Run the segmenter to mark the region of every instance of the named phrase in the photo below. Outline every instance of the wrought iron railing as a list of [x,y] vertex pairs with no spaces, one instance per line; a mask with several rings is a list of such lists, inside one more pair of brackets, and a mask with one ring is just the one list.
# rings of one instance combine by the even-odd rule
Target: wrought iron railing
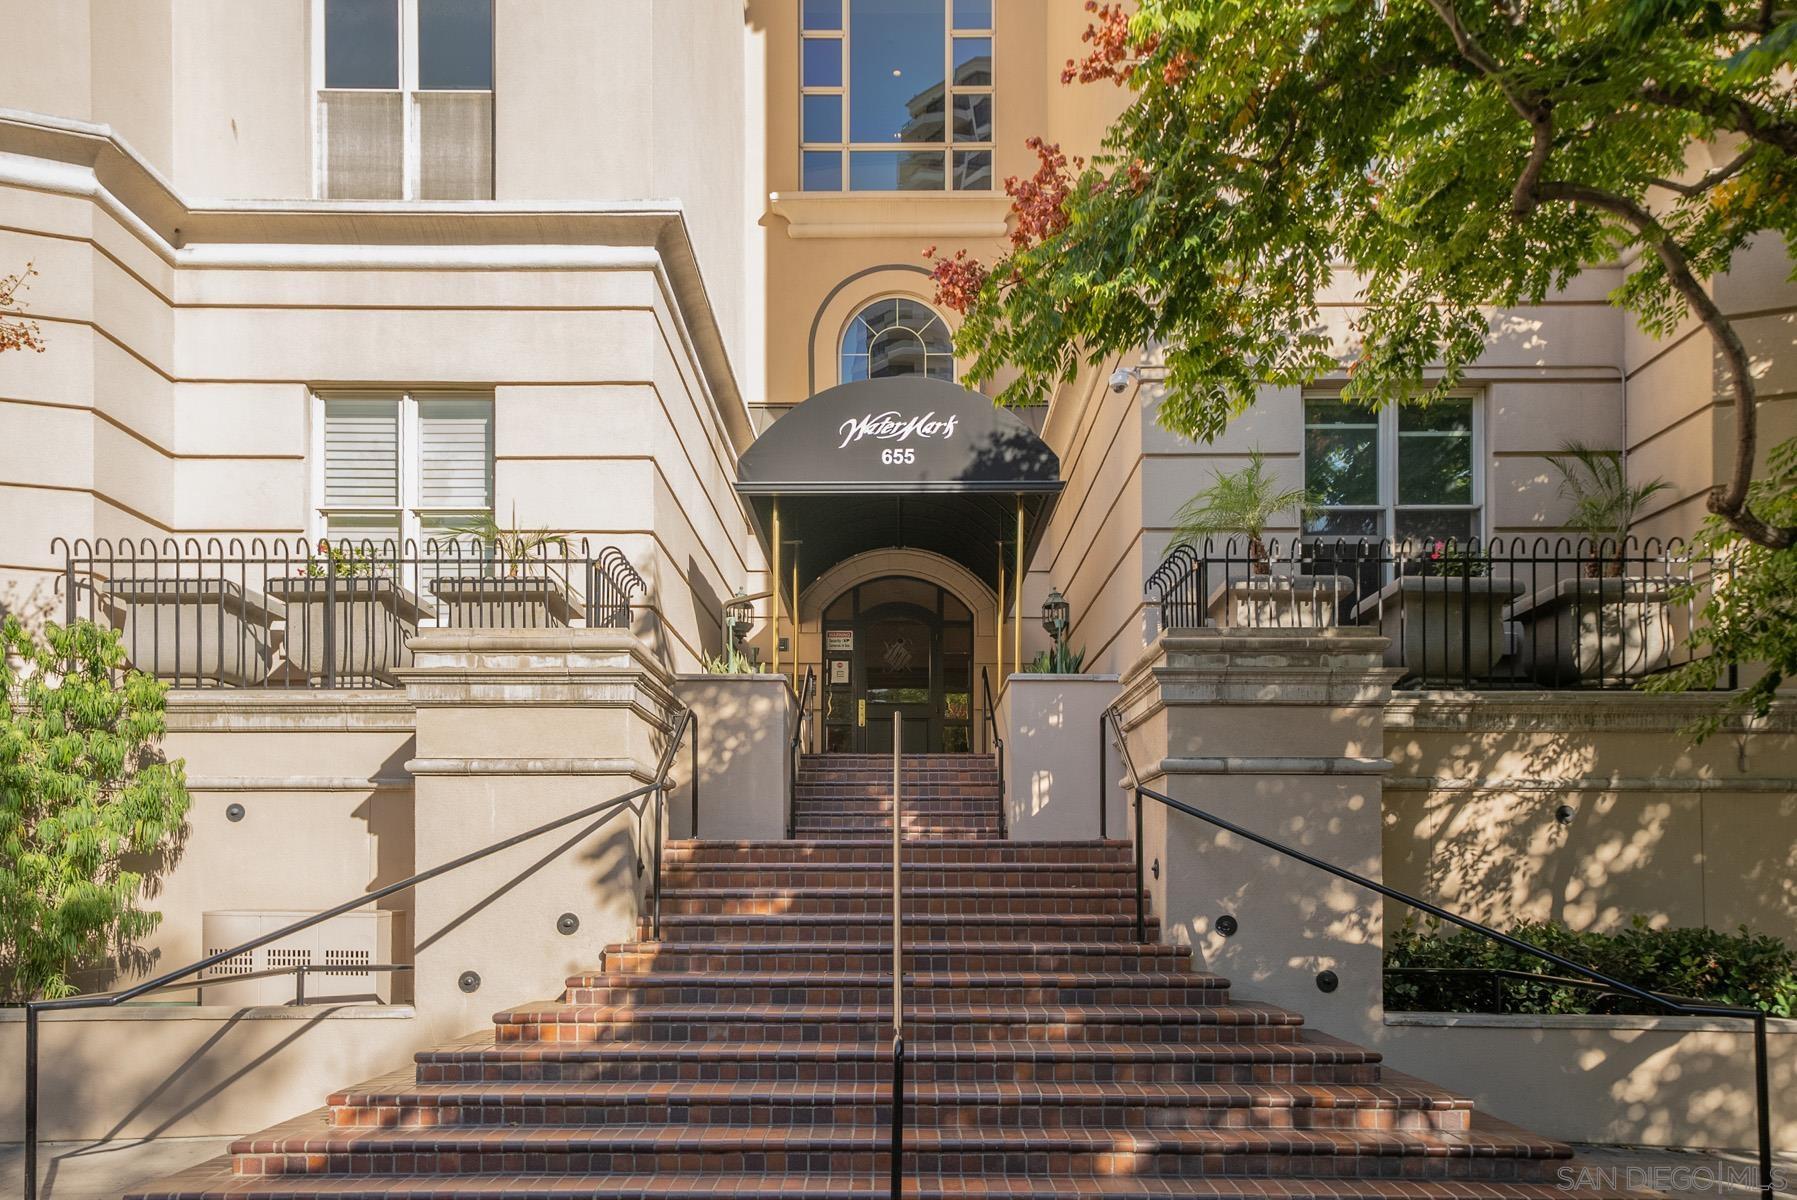
[[[594,830],[626,809],[643,818],[653,796],[653,875],[651,881],[651,938],[660,941],[660,904],[662,892],[662,847],[666,826],[666,801],[672,765],[680,747],[697,720],[689,709],[679,712],[651,780],[638,788],[511,836],[395,882],[357,896],[281,928],[118,991],[25,1002],[24,1136],[25,1142],[25,1200],[36,1200],[38,1190],[39,1060],[39,1020],[42,1012],[116,1007],[153,992],[194,986],[194,977],[208,969],[342,915],[412,888],[508,849],[579,822],[592,820]],[[248,977],[228,976],[200,981],[208,987]],[[368,964],[357,964],[354,970],[368,972]]]
[[[1702,609],[1727,576],[1714,559],[1695,554],[1680,540],[1598,539],[1536,536],[1461,542],[1450,540],[1380,541],[1310,538],[1259,543],[1232,538],[1176,545],[1150,576],[1146,588],[1165,629],[1372,626],[1393,639],[1387,659],[1415,683],[1485,688],[1563,687],[1624,688],[1690,660],[1690,634]],[[1720,686],[1735,687],[1732,668],[1719,678]]]
[[1000,735],[996,714],[996,703],[986,668],[981,666],[981,677],[984,708],[983,719],[994,754],[998,780],[999,806],[999,837],[1008,837],[1008,795],[1006,789],[1006,762],[1004,741]]
[[378,688],[398,686],[397,670],[412,664],[407,639],[427,627],[515,629],[578,626],[629,629],[633,596],[643,591],[643,580],[615,546],[592,552],[585,542],[567,542],[527,556],[507,556],[471,539],[423,542],[288,542],[281,539],[55,540],[51,549],[62,561],[65,621],[87,619],[119,630],[131,665],[183,688],[242,687]]
[[796,796],[797,782],[806,742],[805,736],[810,720],[810,703],[816,687],[816,675],[814,667],[807,667],[795,697],[796,708],[793,731],[788,750],[788,782],[786,812],[786,836],[789,840],[795,837],[796,821]]
[[1680,1015],[1744,1020],[1752,1024],[1757,1119],[1759,1191],[1764,1200],[1774,1199],[1767,1043],[1767,1013],[1763,1010],[1666,995],[1631,984],[1384,883],[1362,875],[1143,785],[1130,757],[1118,708],[1113,706],[1104,712],[1127,769],[1134,810],[1135,936],[1138,943],[1146,943],[1143,814],[1146,800],[1159,803],[1171,813],[1180,813],[1283,856],[1552,965],[1614,995],[1629,998],[1663,1012]]

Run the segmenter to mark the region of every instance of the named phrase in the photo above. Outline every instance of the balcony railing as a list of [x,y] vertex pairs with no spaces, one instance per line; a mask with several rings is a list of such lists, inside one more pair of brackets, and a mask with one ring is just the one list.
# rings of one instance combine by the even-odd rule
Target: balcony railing
[[85,619],[119,630],[131,665],[183,688],[374,688],[399,686],[397,670],[412,664],[407,640],[423,628],[630,628],[633,596],[643,592],[643,580],[615,546],[593,551],[583,542],[550,547],[546,553],[511,558],[473,541],[291,543],[264,539],[56,540],[52,551],[63,560],[65,621]]
[[[1374,627],[1392,639],[1386,657],[1415,686],[1625,688],[1691,660],[1691,633],[1698,615],[1727,577],[1715,559],[1695,555],[1680,541],[1562,537],[1500,538],[1482,542],[1305,539],[1259,544],[1232,537],[1176,546],[1150,576],[1147,588],[1167,630],[1209,627],[1315,629],[1352,625]],[[1719,682],[1735,687],[1732,669]]]

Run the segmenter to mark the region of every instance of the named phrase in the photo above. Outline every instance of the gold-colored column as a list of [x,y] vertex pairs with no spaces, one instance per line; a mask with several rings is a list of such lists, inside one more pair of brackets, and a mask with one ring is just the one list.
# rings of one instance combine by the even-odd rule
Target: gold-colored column
[[1021,672],[1021,607],[1025,569],[1024,560],[1025,515],[1023,500],[1018,495],[1016,514],[1015,570],[1013,587],[1015,608],[1013,625],[1014,651],[1014,669]]
[[777,496],[772,503],[772,569],[770,573],[770,590],[772,649],[772,671],[777,674],[780,670],[779,639],[778,634],[780,611],[779,589],[781,572],[781,528],[779,504]]
[[790,621],[792,636],[793,685],[796,691],[799,679],[800,651],[800,622],[799,559],[802,542],[795,540],[792,544],[791,565],[791,598]]
[[997,626],[995,633],[996,653],[996,671],[999,676],[1001,691],[1004,685],[1004,649],[1007,603],[1005,585],[1005,546],[1002,540],[997,543],[998,557],[997,602],[996,610]]

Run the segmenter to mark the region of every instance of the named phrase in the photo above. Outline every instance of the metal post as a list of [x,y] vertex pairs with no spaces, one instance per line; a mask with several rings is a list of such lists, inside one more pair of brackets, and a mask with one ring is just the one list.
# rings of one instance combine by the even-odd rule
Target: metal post
[[38,1046],[39,1042],[38,1009],[28,1000],[25,1006],[25,1057],[24,1130],[25,1152],[24,1200],[36,1200],[38,1188]]
[[1007,604],[1005,582],[1005,563],[1004,544],[1002,540],[998,542],[997,598],[996,659],[996,667],[1002,689],[1005,680],[1004,665],[1004,652]]
[[772,502],[772,562],[770,574],[770,603],[771,663],[772,673],[780,674],[779,629],[780,618],[781,530],[779,502],[776,496]]
[[1015,569],[1013,575],[1013,670],[1022,671],[1021,649],[1022,599],[1025,571],[1024,551],[1025,521],[1023,501],[1020,494],[1016,500],[1016,524]]
[[1758,1162],[1759,1191],[1764,1200],[1774,1200],[1771,1124],[1769,1106],[1769,1086],[1767,1052],[1767,1017],[1762,1009],[1754,1017],[1755,1079],[1757,1110]]
[[307,972],[307,965],[303,963],[296,965],[295,974],[296,985],[295,1000],[295,1006],[304,1006],[306,1002],[305,984]]
[[64,583],[65,587],[65,626],[72,626],[78,619],[77,585],[73,553],[72,549],[65,557]]
[[336,596],[335,592],[336,574],[335,557],[329,553],[329,546],[327,542],[326,551],[323,638],[323,651],[325,667],[324,684],[325,688],[334,688],[336,684]]
[[1144,893],[1143,808],[1141,790],[1138,786],[1134,793],[1134,858],[1135,880],[1135,936],[1138,944],[1145,943]]
[[691,781],[691,837],[695,839],[699,837],[700,790],[699,767],[699,745],[700,725],[698,717],[689,711],[688,716],[691,726],[690,759]]
[[657,786],[655,793],[655,815],[652,834],[653,889],[652,906],[652,940],[661,941],[662,861],[662,838],[665,786]]
[[896,1200],[900,1197],[902,1188],[904,1100],[902,881],[901,771],[903,726],[902,713],[892,713],[893,725],[892,796],[893,844],[893,1060],[894,1064],[891,1157],[891,1195]]
[[1097,791],[1099,812],[1099,827],[1100,839],[1104,840],[1108,837],[1107,828],[1107,803],[1105,761],[1106,743],[1105,734],[1106,716],[1101,713],[1098,719],[1099,738],[1098,745],[1098,787]]

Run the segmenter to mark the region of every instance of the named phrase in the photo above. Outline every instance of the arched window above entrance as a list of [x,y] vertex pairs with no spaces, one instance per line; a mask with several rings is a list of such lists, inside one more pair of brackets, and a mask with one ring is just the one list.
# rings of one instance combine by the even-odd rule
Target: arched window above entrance
[[952,382],[955,372],[951,334],[944,320],[927,306],[913,299],[900,297],[877,300],[860,309],[846,327],[840,347],[840,382],[847,383],[874,378],[920,375]]

